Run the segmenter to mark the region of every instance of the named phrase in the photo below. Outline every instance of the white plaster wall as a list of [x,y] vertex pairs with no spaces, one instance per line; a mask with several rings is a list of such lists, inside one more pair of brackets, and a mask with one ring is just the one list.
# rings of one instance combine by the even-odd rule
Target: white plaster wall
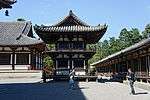
[[9,47],[4,47],[4,50],[8,51],[6,50],[10,51],[9,50],[11,51],[11,48]]
[[28,70],[30,67],[30,65],[15,65],[15,70],[20,69],[24,69]]
[[0,70],[5,69],[12,69],[12,65],[0,65]]
[[0,47],[0,50],[2,50],[2,47]]
[[28,47],[24,47],[24,50],[29,51],[30,51]]
[[76,70],[75,75],[86,75],[85,71],[77,71]]
[[18,47],[16,50],[16,51],[21,50],[22,50],[22,47]]

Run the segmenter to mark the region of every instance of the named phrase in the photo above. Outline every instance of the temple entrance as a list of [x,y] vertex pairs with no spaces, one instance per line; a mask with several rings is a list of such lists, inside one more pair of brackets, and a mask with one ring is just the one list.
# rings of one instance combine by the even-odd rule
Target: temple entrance
[[68,68],[68,60],[66,59],[61,59],[57,61],[59,62],[58,63],[57,68]]
[[74,67],[77,68],[84,68],[84,60],[79,59],[75,59],[77,60],[74,60]]

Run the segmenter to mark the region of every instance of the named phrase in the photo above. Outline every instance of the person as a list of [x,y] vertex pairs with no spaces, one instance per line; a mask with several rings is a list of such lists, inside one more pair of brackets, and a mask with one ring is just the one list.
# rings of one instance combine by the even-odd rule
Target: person
[[70,72],[69,77],[70,75],[69,83],[69,87],[70,89],[74,89],[75,83],[74,82],[75,70],[74,69]]
[[127,77],[129,81],[129,83],[131,90],[131,94],[135,95],[134,85],[135,79],[135,75],[131,70],[131,68],[129,68],[128,71],[128,76]]

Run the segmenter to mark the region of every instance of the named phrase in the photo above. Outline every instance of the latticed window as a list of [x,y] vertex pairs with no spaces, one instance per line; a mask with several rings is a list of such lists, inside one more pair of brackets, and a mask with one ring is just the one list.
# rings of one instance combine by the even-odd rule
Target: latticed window
[[20,65],[25,64],[29,64],[29,54],[27,53],[19,53],[17,54],[16,55],[16,64],[22,64]]
[[69,49],[69,43],[67,42],[60,42],[59,45],[59,49],[62,50]]
[[73,45],[73,49],[77,49],[81,50],[84,49],[84,45],[83,42],[74,42]]
[[1,53],[0,56],[0,65],[5,65],[10,64],[11,54],[7,53]]

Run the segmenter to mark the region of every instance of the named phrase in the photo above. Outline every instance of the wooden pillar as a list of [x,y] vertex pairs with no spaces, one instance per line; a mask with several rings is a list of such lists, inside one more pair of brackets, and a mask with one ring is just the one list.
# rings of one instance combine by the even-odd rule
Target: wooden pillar
[[31,54],[29,54],[29,66],[31,63]]
[[86,68],[85,71],[86,69],[86,75],[88,72],[88,60],[85,60],[85,64]]
[[129,62],[130,61],[126,60],[126,66],[127,70],[129,67]]
[[150,76],[150,58],[148,54],[147,59],[147,64],[148,72],[148,76]]
[[32,50],[31,51],[31,69],[33,69],[34,70],[36,66],[36,55],[35,57],[36,53],[36,52]]
[[40,62],[40,67],[42,70],[43,66],[43,56],[41,52],[40,60],[41,64]]
[[74,61],[72,59],[72,70],[74,67]]
[[16,60],[15,56],[15,52],[16,48],[14,47],[10,48],[12,49],[12,70],[15,70],[15,60]]
[[86,69],[86,61],[84,59],[84,69]]
[[148,56],[145,56],[146,63],[145,61],[146,65],[145,63],[146,71],[146,75],[147,77],[149,73],[148,68]]
[[55,66],[56,64],[56,70],[58,67],[58,61],[56,59]]
[[114,65],[114,73],[116,73],[116,62]]
[[70,69],[70,60],[68,58],[68,69]]
[[12,58],[12,70],[15,70],[15,51],[13,49]]
[[139,70],[141,76],[141,58],[139,58]]
[[40,61],[40,69],[42,69],[42,56],[41,52],[39,57]]

